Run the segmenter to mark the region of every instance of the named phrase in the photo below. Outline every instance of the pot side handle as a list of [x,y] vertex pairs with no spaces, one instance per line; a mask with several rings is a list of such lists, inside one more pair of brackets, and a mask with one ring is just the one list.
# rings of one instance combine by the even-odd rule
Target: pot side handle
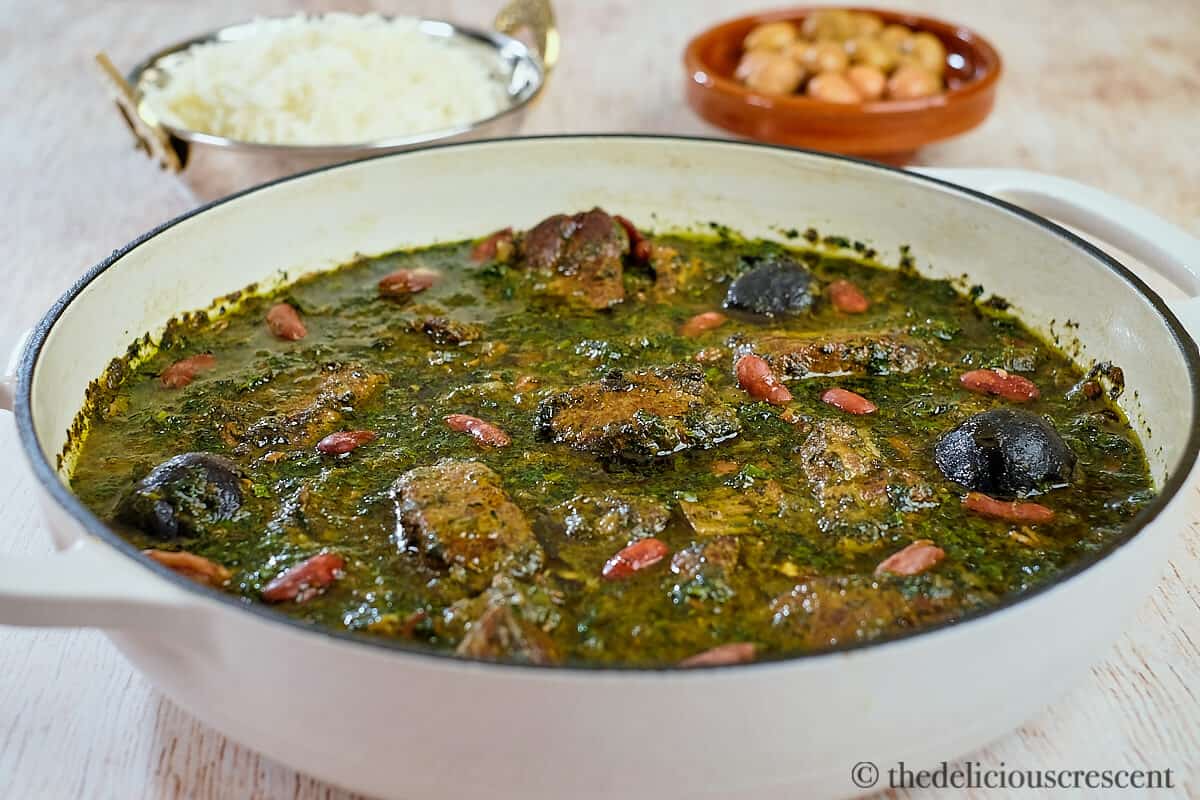
[[100,542],[86,537],[61,552],[43,555],[23,556],[0,556],[0,625],[48,627],[92,627],[115,629],[161,626],[168,617],[192,614],[197,608],[190,595]]
[[10,412],[14,411],[17,380],[17,367],[33,330],[26,330],[19,338],[15,346],[12,350],[6,368],[0,374],[0,410]]
[[1025,170],[1005,169],[920,168],[914,171],[1007,200],[1021,207],[1064,223],[1102,240],[1127,253],[1168,279],[1187,294],[1189,300],[1169,304],[1194,338],[1200,340],[1200,241],[1183,230],[1145,209],[1100,190],[1072,180]]
[[499,32],[513,37],[524,29],[528,30],[533,39],[537,51],[547,75],[553,70],[559,58],[560,48],[560,38],[553,8],[549,0],[509,0],[494,19],[493,28]]
[[[0,554],[0,625],[123,628],[162,624],[167,615],[188,614],[197,609],[192,596],[101,542],[86,536],[59,553],[27,556]],[[0,410],[14,411],[17,367],[31,332],[26,332],[20,339],[0,377]]]

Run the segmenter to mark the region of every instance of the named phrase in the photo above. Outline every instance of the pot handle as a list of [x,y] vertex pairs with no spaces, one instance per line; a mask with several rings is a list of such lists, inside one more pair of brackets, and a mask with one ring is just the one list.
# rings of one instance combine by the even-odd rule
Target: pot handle
[[0,375],[0,410],[12,412],[15,406],[15,397],[17,381],[17,369],[26,345],[33,331],[28,329],[19,338],[11,353],[5,369]]
[[1098,238],[1129,254],[1168,279],[1187,294],[1189,300],[1169,304],[1195,339],[1200,339],[1200,240],[1151,212],[1100,190],[1072,180],[1025,170],[999,169],[921,168],[913,171],[1002,198],[1029,210],[1067,224]]
[[91,537],[85,537],[63,551],[45,555],[0,557],[0,625],[44,627],[91,627],[118,629],[162,625],[167,616],[191,614],[197,608],[190,595]]
[[135,145],[167,172],[180,173],[186,164],[187,156],[187,145],[170,134],[163,125],[143,115],[139,107],[136,91],[121,74],[106,54],[102,52],[95,55],[95,61],[107,85],[119,113],[134,138]]
[[509,0],[494,19],[493,26],[496,31],[511,36],[526,28],[532,37],[538,53],[547,74],[552,71],[558,61],[560,50],[560,40],[553,8],[549,0]]
[[[113,629],[163,623],[164,615],[194,611],[196,607],[190,595],[99,541],[86,536],[61,552],[29,556],[0,555],[0,625],[94,627]],[[27,331],[21,338],[0,378],[0,410],[13,411],[17,367],[31,332]]]

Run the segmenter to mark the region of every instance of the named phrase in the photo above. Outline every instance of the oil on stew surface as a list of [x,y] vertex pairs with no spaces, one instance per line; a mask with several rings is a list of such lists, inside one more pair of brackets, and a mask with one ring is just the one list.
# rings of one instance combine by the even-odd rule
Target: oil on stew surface
[[187,576],[319,625],[472,657],[547,664],[698,665],[735,663],[844,646],[955,619],[1037,585],[1114,539],[1154,494],[1141,448],[1111,401],[1122,388],[1117,367],[1083,371],[992,302],[906,269],[883,269],[863,247],[790,246],[741,238],[727,230],[649,237],[628,220],[598,210],[551,217],[527,231],[362,259],[329,273],[308,276],[270,297],[248,296],[228,315],[192,315],[168,328],[160,349],[95,402],[71,482],[82,500],[150,556]]

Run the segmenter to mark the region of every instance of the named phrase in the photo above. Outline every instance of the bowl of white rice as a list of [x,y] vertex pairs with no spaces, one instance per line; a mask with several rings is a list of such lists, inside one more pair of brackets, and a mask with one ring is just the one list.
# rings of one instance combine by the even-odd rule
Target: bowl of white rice
[[500,31],[472,29],[440,20],[338,13],[255,19],[183,41],[151,55],[128,74],[123,111],[140,139],[156,138],[163,165],[180,172],[196,193],[205,199],[309,168],[432,143],[509,135],[519,130],[523,113],[545,86],[547,74],[557,56],[557,35],[548,1],[518,0],[502,11],[496,27],[528,27],[536,43],[536,49]]

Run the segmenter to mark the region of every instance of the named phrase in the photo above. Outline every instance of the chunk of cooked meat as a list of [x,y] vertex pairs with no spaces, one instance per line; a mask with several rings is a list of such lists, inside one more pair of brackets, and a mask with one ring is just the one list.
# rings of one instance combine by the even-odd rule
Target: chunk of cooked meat
[[537,433],[543,438],[603,457],[617,458],[635,462],[645,462],[693,448],[708,449],[740,433],[740,423],[734,410],[720,405],[715,392],[705,381],[702,369],[696,364],[682,364],[669,367],[637,372],[611,371],[598,381],[581,385],[548,397],[539,404],[536,419]]
[[526,233],[521,241],[521,252],[526,267],[551,275],[546,288],[549,293],[576,301],[592,309],[604,309],[624,301],[623,258],[629,251],[629,239],[622,226],[611,216],[599,208],[569,216],[560,214],[547,218]]
[[483,593],[455,602],[444,610],[433,626],[439,636],[450,641],[458,641],[457,655],[490,660],[503,660],[537,664],[553,664],[561,660],[549,633],[562,623],[562,616],[558,607],[562,602],[561,595],[547,589],[538,582],[519,581],[499,574]]
[[737,536],[719,535],[697,541],[673,554],[670,564],[670,571],[678,578],[671,590],[672,600],[677,603],[693,601],[722,603],[734,596],[735,592],[730,583],[731,577],[738,564],[741,544]]
[[814,484],[833,484],[850,482],[870,475],[883,467],[882,456],[872,436],[850,422],[833,419],[821,419],[814,422],[798,452],[801,458],[801,467],[809,481]]
[[479,325],[452,319],[444,316],[435,316],[413,321],[412,326],[413,330],[423,333],[438,345],[452,344],[456,345],[472,342],[481,338],[483,334],[483,328]]
[[535,626],[523,620],[509,604],[488,605],[481,616],[471,623],[455,651],[458,656],[489,660],[506,660],[543,665],[556,663],[558,659],[553,643],[548,635]]
[[550,508],[550,516],[560,523],[564,536],[577,541],[609,541],[638,539],[657,535],[665,529],[670,519],[670,511],[666,504],[653,498],[633,497],[612,494],[596,497],[578,496]]
[[680,576],[684,580],[690,580],[702,575],[715,575],[724,577],[737,566],[740,549],[740,543],[737,536],[720,535],[695,542],[674,554],[670,566],[672,572]]
[[543,664],[559,662],[559,653],[549,634],[564,622],[561,606],[565,600],[561,592],[546,587],[536,575],[530,582],[498,574],[482,593],[454,601],[432,620],[432,631],[445,642],[458,642],[457,654],[494,661],[512,661]]
[[515,235],[512,227],[507,227],[491,234],[473,246],[470,256],[471,260],[477,263],[482,263],[494,260],[500,263],[505,263],[512,257],[515,247]]
[[934,495],[932,488],[917,475],[888,465],[869,430],[847,421],[832,419],[815,420],[798,451],[801,468],[809,482],[810,488],[821,509],[820,521],[824,527],[834,522],[851,522],[872,516],[872,510],[890,504],[901,510],[908,510],[932,503]]
[[671,296],[680,291],[687,291],[703,280],[707,269],[706,263],[700,258],[694,256],[685,258],[673,247],[656,243],[651,246],[649,264],[655,280],[653,290],[654,297],[661,301],[669,300]]
[[948,587],[945,591],[921,593],[904,593],[898,587],[881,584],[867,576],[848,577],[814,577],[799,582],[789,591],[774,598],[769,607],[774,625],[786,628],[798,647],[807,648],[829,647],[874,639],[886,632],[932,624],[957,616],[960,601]]
[[816,294],[816,284],[810,270],[787,256],[775,255],[758,262],[756,266],[738,276],[729,286],[725,301],[725,307],[771,317],[808,311],[813,304]]
[[765,533],[781,518],[794,509],[793,500],[775,480],[755,480],[752,485],[742,488],[722,486],[693,499],[681,498],[678,502],[683,519],[697,535],[704,537]]
[[753,348],[755,352],[764,357],[777,373],[796,379],[833,375],[877,375],[906,374],[926,367],[931,360],[915,341],[901,334],[893,333],[862,333],[836,334],[814,333],[765,336],[756,340]]
[[1000,408],[973,415],[938,441],[934,448],[935,462],[945,477],[972,490],[994,496],[1007,498],[1070,483],[1076,460],[1075,454],[1049,422],[1039,415],[1019,409]]
[[229,420],[222,426],[225,438],[234,442],[245,442],[257,447],[309,444],[314,443],[342,419],[347,411],[371,398],[388,380],[387,375],[369,372],[354,365],[338,365],[300,376],[289,384],[271,383],[251,395],[248,400],[272,409],[271,413],[258,419],[241,430],[236,420]]
[[649,261],[652,249],[652,244],[641,232],[632,221],[622,215],[614,215],[614,219],[622,226],[628,236],[630,253],[635,262],[644,264]]
[[230,520],[243,505],[242,473],[235,463],[226,458],[209,453],[194,452],[177,455],[157,466],[137,483],[118,508],[118,518],[160,541],[169,541],[196,536],[211,530],[213,525]]
[[663,532],[670,521],[671,513],[668,504],[653,498],[619,493],[610,493],[594,496],[580,495],[558,504],[537,515],[533,522],[534,531],[548,558],[559,561],[580,574],[589,574],[594,568],[598,553],[614,552],[628,543],[657,536]]
[[391,492],[396,506],[397,530],[402,546],[416,549],[428,559],[447,568],[452,579],[475,591],[483,590],[498,573],[520,576],[530,575],[541,566],[542,552],[523,513],[510,499],[501,485],[499,476],[486,465],[473,461],[444,459],[431,466],[419,467],[408,471],[393,484]]

